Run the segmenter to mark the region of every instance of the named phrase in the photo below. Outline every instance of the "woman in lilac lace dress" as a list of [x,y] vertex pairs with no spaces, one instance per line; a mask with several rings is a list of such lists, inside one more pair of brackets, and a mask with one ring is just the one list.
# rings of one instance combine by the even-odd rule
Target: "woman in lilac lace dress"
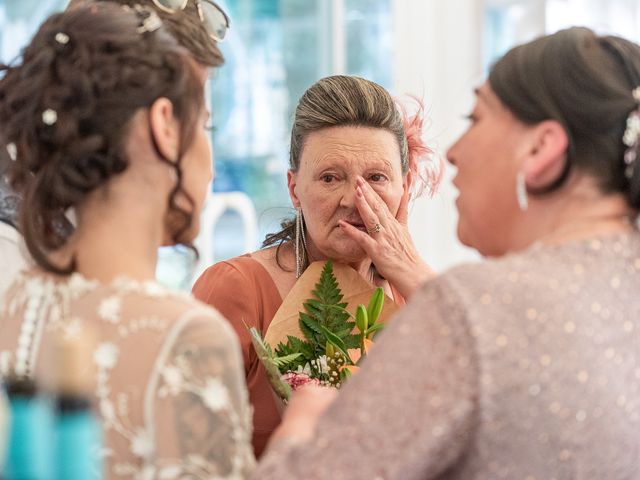
[[310,412],[323,410],[327,397],[310,389],[292,403],[271,448],[253,478],[412,480],[438,479],[638,479],[640,465],[640,236],[635,225],[640,202],[640,59],[640,46],[617,37],[599,36],[586,29],[574,28],[516,47],[494,65],[486,82],[478,88],[468,129],[450,149],[447,158],[458,169],[454,182],[458,188],[459,238],[489,258],[478,264],[461,266],[425,283],[383,334],[358,375],[348,383],[315,426]]

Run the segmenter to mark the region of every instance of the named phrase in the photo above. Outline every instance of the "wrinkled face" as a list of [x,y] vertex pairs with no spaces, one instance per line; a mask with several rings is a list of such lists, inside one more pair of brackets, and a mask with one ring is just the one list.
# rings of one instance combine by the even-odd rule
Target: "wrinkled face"
[[520,215],[515,192],[516,186],[516,177],[520,166],[527,126],[520,122],[499,100],[486,82],[482,87],[476,90],[476,103],[469,118],[471,123],[466,131],[447,152],[447,159],[458,168],[453,182],[459,192],[456,204],[459,215],[457,233],[461,242],[478,250],[481,254],[491,256],[502,255],[510,249],[510,236],[513,231],[514,220]]
[[306,225],[307,241],[312,259],[317,260],[329,258],[347,263],[362,261],[366,256],[364,251],[343,233],[337,222],[342,219],[361,229],[366,230],[355,204],[356,182],[359,175],[366,180],[386,204],[392,214],[396,216],[406,185],[406,175],[402,174],[399,146],[393,134],[385,130],[358,126],[343,126],[324,129],[307,136],[302,152],[298,171],[289,173],[289,189],[294,207],[301,207]]

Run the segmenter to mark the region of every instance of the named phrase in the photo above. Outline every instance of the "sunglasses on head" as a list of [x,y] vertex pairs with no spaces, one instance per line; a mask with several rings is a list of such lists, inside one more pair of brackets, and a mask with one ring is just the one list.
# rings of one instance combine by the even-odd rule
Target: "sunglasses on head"
[[[200,18],[206,30],[213,39],[219,42],[223,41],[226,35],[230,25],[229,18],[222,8],[212,0],[194,0]],[[185,9],[189,0],[152,0],[157,8],[168,13],[173,13]]]

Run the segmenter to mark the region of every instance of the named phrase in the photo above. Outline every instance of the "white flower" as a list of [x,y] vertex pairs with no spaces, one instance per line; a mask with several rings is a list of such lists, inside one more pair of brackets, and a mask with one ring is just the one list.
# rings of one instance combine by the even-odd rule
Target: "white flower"
[[94,354],[94,361],[100,368],[105,369],[112,369],[116,364],[118,359],[119,351],[118,347],[112,343],[108,342],[105,342],[100,344],[98,348]]
[[162,374],[164,380],[168,388],[171,395],[176,395],[181,391],[183,383],[183,376],[181,371],[178,367],[174,366],[168,366],[163,369]]
[[106,423],[110,423],[114,422],[116,418],[113,403],[109,400],[104,398],[100,400],[99,406],[100,414],[103,418]]
[[317,367],[319,368],[320,372],[328,372],[329,368],[328,367],[326,355],[325,355],[318,357],[318,362]]
[[104,320],[110,323],[115,324],[120,321],[120,315],[122,302],[120,298],[116,296],[112,296],[103,300],[100,304],[98,311],[99,316]]
[[11,351],[2,351],[0,354],[0,376],[7,377],[10,371],[11,361]]
[[44,291],[44,284],[40,280],[36,278],[32,278],[26,282],[25,287],[27,296],[32,298],[41,296]]
[[202,397],[206,406],[214,412],[228,408],[229,403],[229,397],[227,388],[219,378],[210,378],[202,392]]
[[79,318],[75,317],[62,326],[62,331],[64,338],[69,339],[73,339],[77,338],[80,333],[82,329],[82,322]]
[[152,281],[144,283],[143,287],[144,293],[152,297],[161,297],[167,295],[167,290],[157,283]]
[[154,450],[154,445],[152,440],[149,434],[146,430],[138,430],[134,437],[131,440],[131,452],[135,455],[142,458],[149,458],[152,454]]
[[[208,471],[210,466],[206,459],[202,455],[198,454],[189,454],[187,457],[187,463],[192,466],[195,466],[203,470]],[[214,476],[212,480],[216,480]]]
[[137,477],[141,480],[154,480],[156,477],[156,468],[152,465],[145,465],[141,471],[139,473]]
[[178,465],[173,465],[162,468],[159,474],[159,479],[164,480],[171,480],[179,478],[183,471],[182,467]]
[[16,161],[17,159],[17,149],[16,144],[12,142],[6,145],[7,154],[8,152],[9,156],[12,161]]
[[96,286],[98,282],[94,281],[90,281],[86,279],[79,273],[73,273],[69,278],[67,284],[71,292],[78,294],[86,291]]

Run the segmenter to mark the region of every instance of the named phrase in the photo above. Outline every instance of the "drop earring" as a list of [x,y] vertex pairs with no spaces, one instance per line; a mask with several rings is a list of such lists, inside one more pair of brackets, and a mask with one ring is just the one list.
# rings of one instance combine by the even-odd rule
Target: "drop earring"
[[525,212],[528,208],[528,199],[527,190],[524,173],[521,171],[519,171],[516,177],[516,194],[518,205],[521,211]]
[[299,206],[296,210],[295,233],[294,243],[296,266],[296,278],[300,278],[307,262],[307,248],[304,230],[304,221],[302,211]]

